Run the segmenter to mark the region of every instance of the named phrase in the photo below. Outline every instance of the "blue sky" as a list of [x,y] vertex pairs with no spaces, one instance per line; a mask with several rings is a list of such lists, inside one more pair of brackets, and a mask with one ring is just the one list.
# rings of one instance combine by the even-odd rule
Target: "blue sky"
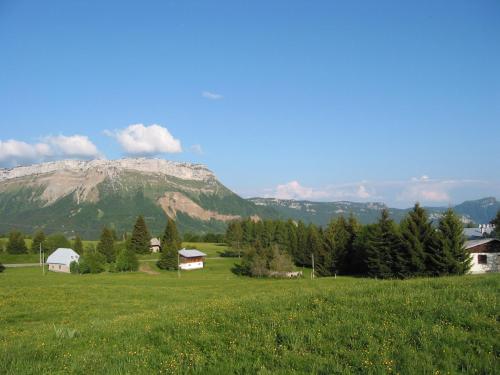
[[493,195],[500,198],[500,2],[495,0],[403,1],[128,1],[0,1],[0,164],[5,167],[61,158],[104,157],[112,159],[130,155],[146,155],[207,164],[227,186],[244,196],[270,196],[316,200],[384,201],[394,206],[405,207],[418,200],[425,204],[442,205]]

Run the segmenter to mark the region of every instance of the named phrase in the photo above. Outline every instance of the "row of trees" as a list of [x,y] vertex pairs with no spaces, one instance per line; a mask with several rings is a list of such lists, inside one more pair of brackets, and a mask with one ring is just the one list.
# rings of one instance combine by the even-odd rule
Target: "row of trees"
[[352,216],[347,219],[342,217],[332,220],[325,229],[312,224],[306,226],[303,222],[283,221],[263,221],[255,222],[251,220],[236,221],[229,224],[226,234],[227,241],[234,250],[244,252],[244,263],[251,259],[251,263],[262,262],[257,255],[263,253],[262,249],[267,249],[264,253],[271,254],[274,247],[287,253],[297,266],[311,267],[314,258],[315,268],[318,275],[327,276],[336,274],[357,275],[366,275],[383,278],[403,278],[415,276],[433,276],[466,273],[470,267],[470,258],[464,247],[465,240],[461,221],[451,209],[444,213],[436,228],[431,222],[425,210],[417,204],[399,225],[390,219],[388,211],[383,210],[377,223],[363,226]]

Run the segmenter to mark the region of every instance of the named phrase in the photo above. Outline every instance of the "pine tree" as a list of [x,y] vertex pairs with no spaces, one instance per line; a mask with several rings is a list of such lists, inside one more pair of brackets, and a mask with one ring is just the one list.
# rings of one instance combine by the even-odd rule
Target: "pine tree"
[[404,247],[404,256],[407,261],[407,268],[404,273],[414,276],[434,274],[436,269],[438,268],[437,263],[441,260],[436,257],[437,237],[433,228],[424,209],[417,203],[401,223],[401,231]]
[[347,231],[349,236],[347,245],[346,254],[343,265],[344,269],[339,269],[340,273],[347,274],[356,274],[356,253],[354,247],[354,243],[361,229],[361,225],[354,216],[355,215],[351,214],[347,222]]
[[115,261],[116,257],[114,246],[114,240],[112,231],[108,227],[104,227],[101,234],[100,240],[97,246],[97,251],[104,256],[106,262],[110,263]]
[[77,234],[73,242],[73,249],[77,254],[82,255],[83,253],[83,244],[80,236]]
[[8,242],[6,248],[7,252],[11,254],[23,254],[28,252],[28,250],[25,243],[24,237],[22,233],[16,230],[14,230],[9,233],[9,237]]
[[296,223],[291,220],[288,220],[287,225],[288,234],[287,235],[288,238],[287,249],[288,254],[293,258],[294,256],[297,252],[298,246],[297,227]]
[[343,273],[346,269],[348,250],[351,235],[348,230],[348,224],[342,215],[336,219],[332,219],[325,232],[325,237],[326,267],[328,271],[328,274],[332,275],[336,273]]
[[382,270],[380,277],[404,277],[406,268],[406,263],[402,251],[402,241],[397,227],[393,220],[390,218],[388,210],[384,209],[378,222],[379,232],[380,237],[379,242],[380,248],[379,248]]
[[34,235],[31,246],[31,252],[34,253],[39,253],[40,249],[40,247],[45,251],[47,250],[46,245],[46,237],[43,231],[41,230],[37,230]]
[[465,238],[463,234],[463,227],[459,217],[454,213],[452,209],[448,209],[442,217],[439,223],[440,243],[443,254],[446,260],[446,267],[442,273],[456,274],[461,275],[465,274],[469,271],[471,264],[471,260],[470,255],[465,248]]
[[150,239],[151,237],[145,222],[144,217],[141,215],[137,217],[136,222],[133,229],[131,238],[127,243],[128,249],[137,254],[145,254],[150,252]]
[[176,270],[178,267],[178,252],[182,245],[176,226],[175,221],[168,217],[167,223],[162,239],[162,252],[160,258],[156,265],[161,269],[172,270]]
[[234,221],[230,223],[229,224],[226,231],[226,239],[228,243],[232,248],[237,250],[239,255],[241,248],[241,247],[243,239],[243,230],[240,221]]
[[306,250],[308,254],[307,263],[306,265],[310,267],[312,266],[312,256],[314,256],[315,269],[318,275],[328,275],[329,273],[327,261],[327,255],[324,248],[323,243],[323,239],[321,234],[318,228],[315,225],[311,224],[308,226],[307,245]]
[[307,229],[303,222],[299,220],[297,227],[297,249],[295,254],[291,254],[296,265],[301,266],[306,266],[308,262],[309,257],[307,253]]
[[275,244],[282,250],[286,249],[288,244],[288,230],[287,225],[283,220],[282,222],[281,220],[276,222],[275,226],[273,242]]

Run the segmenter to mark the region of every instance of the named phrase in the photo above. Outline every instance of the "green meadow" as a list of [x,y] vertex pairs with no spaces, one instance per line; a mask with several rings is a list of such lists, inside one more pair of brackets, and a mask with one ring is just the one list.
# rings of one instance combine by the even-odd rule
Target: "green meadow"
[[[500,340],[499,307],[500,274],[399,281],[386,281],[346,277],[290,280],[254,279],[236,276],[231,271],[235,259],[208,259],[204,270],[178,273],[157,271],[153,262],[143,262],[142,272],[118,274],[78,275],[47,273],[43,276],[40,267],[9,269],[0,274],[0,374],[84,374],[99,373],[122,374],[184,373],[207,374],[247,373],[270,374],[331,374],[340,373],[385,374],[440,374],[460,372],[486,374],[499,373]],[[207,252],[216,257],[217,249],[214,244]]]

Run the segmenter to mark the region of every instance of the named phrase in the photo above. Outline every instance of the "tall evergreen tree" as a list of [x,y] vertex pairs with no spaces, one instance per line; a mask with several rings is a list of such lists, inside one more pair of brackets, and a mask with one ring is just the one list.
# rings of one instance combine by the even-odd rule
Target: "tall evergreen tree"
[[428,218],[426,211],[417,203],[414,207],[401,222],[401,233],[405,251],[404,256],[407,261],[407,267],[406,272],[410,275],[419,275],[434,274],[436,269],[440,268],[439,264],[443,259],[437,258],[436,249],[438,245],[436,233],[431,223]]
[[99,243],[97,245],[97,251],[105,257],[106,262],[110,263],[115,261],[116,257],[114,246],[114,240],[112,231],[108,227],[104,227],[101,234]]
[[228,226],[226,232],[226,240],[230,246],[234,249],[236,249],[239,253],[241,249],[243,238],[243,230],[240,221],[233,221],[228,224]]
[[347,222],[347,231],[349,236],[347,245],[346,254],[344,261],[343,269],[340,270],[341,273],[348,274],[356,274],[355,266],[356,262],[357,262],[356,257],[357,255],[354,248],[354,243],[359,232],[361,228],[360,224],[354,216],[355,215],[351,214]]
[[77,254],[82,255],[83,253],[83,244],[80,236],[77,234],[73,242],[73,249]]
[[275,225],[273,243],[277,245],[281,250],[285,250],[287,248],[288,242],[288,230],[286,222],[279,220],[281,221],[277,221]]
[[292,258],[292,260],[297,252],[298,246],[297,227],[296,223],[291,220],[288,220],[287,225],[286,223],[287,227],[288,235],[287,233],[288,240],[287,249],[288,253]]
[[380,218],[377,223],[371,226],[365,239],[365,247],[364,260],[366,267],[367,274],[373,277],[387,278],[400,277],[403,273],[404,266],[402,254],[400,254],[401,242],[395,223],[390,219],[388,211],[384,209],[381,213]]
[[46,245],[46,237],[43,231],[41,230],[37,230],[34,235],[33,238],[31,246],[31,252],[34,253],[39,253],[41,247],[45,252],[47,250]]
[[182,243],[179,236],[176,225],[174,220],[169,217],[167,220],[167,224],[162,238],[162,252],[160,258],[156,265],[161,269],[172,270],[176,270],[178,267],[178,250],[180,250]]
[[325,249],[323,245],[323,239],[319,230],[314,224],[310,224],[307,229],[307,245],[306,249],[308,257],[306,259],[306,266],[312,266],[312,257],[314,254],[315,269],[318,275],[328,275],[328,265],[326,260],[327,256]]
[[337,273],[345,273],[349,246],[351,240],[347,222],[342,215],[336,219],[332,219],[325,232],[325,251],[326,255],[325,259],[326,263],[325,265],[330,275]]
[[456,274],[461,275],[465,274],[469,271],[471,264],[471,260],[470,255],[465,248],[465,238],[463,232],[463,227],[459,217],[454,213],[452,209],[448,209],[442,217],[439,223],[440,244],[440,248],[443,252],[443,256],[446,260],[446,267],[444,268],[442,273]]
[[6,248],[7,252],[11,254],[23,254],[28,252],[28,251],[24,238],[23,234],[21,232],[16,230],[12,230],[9,234],[9,236]]
[[137,217],[132,233],[131,237],[129,241],[127,241],[127,246],[129,250],[137,254],[145,254],[150,252],[150,241],[151,237],[145,222],[144,217],[141,215]]
[[305,266],[309,264],[308,259],[310,259],[310,254],[308,254],[307,245],[307,239],[308,235],[306,227],[302,221],[299,221],[297,227],[297,249],[295,254],[292,254],[295,264],[299,266]]

